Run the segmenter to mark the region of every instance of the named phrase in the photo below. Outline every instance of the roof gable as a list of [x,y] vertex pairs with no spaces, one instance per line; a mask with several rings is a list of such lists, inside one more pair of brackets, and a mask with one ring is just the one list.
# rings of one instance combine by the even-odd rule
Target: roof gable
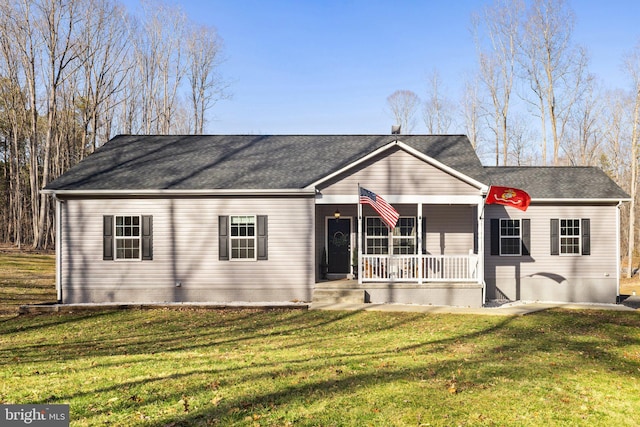
[[[358,170],[358,168],[364,165],[366,166],[369,162],[398,150],[402,150],[412,157],[416,158],[432,167],[438,169],[467,184],[469,184],[477,188],[481,188],[486,185],[437,160],[423,153],[400,141],[393,141],[359,159],[355,162],[335,171],[329,175],[322,178],[318,181],[311,183],[309,187],[319,187],[323,184],[333,181],[337,176],[348,174]],[[397,169],[392,171],[388,171],[391,175],[384,179],[388,180],[392,180],[399,174],[403,172]],[[462,168],[468,170],[468,168]]]

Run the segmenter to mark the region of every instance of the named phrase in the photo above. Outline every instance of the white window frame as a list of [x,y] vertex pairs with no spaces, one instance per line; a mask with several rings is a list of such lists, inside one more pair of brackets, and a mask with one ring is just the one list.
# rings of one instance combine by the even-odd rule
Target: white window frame
[[[234,262],[251,261],[257,261],[258,244],[257,239],[258,235],[257,230],[258,225],[257,222],[257,215],[229,215],[229,260]],[[250,219],[253,221],[244,223],[236,223],[239,224],[253,224],[253,236],[243,235],[233,235],[234,225],[234,219],[238,218]],[[240,250],[253,251],[253,257],[234,257],[234,242],[241,242],[239,241],[253,242],[253,245],[251,249],[247,247],[239,249]]]
[[[389,252],[389,236],[388,227],[384,223],[380,217],[376,216],[369,216],[365,218],[365,249],[364,253],[368,255],[387,255]],[[386,241],[386,247],[379,245],[374,245],[375,248],[381,248],[382,252],[373,252],[369,251],[370,246],[368,242],[376,240]],[[384,230],[383,234],[379,234],[369,235],[369,220],[375,220],[379,223],[373,225],[379,230]]]
[[[113,235],[114,245],[113,260],[116,261],[126,262],[133,261],[142,261],[142,216],[140,215],[122,214],[124,215],[114,215],[113,218],[114,223],[113,226]],[[132,235],[129,236],[125,235],[118,236],[118,218],[137,218],[138,222],[137,226],[138,236]],[[137,241],[137,245],[138,257],[134,258],[123,257],[119,257],[118,243],[126,240]],[[119,227],[127,227],[126,225],[122,225]],[[126,250],[126,248],[122,250]]]
[[[582,256],[582,220],[579,218],[558,218],[558,245],[559,243],[558,254],[561,256]],[[577,239],[577,252],[566,252],[564,248],[563,241],[567,239]],[[571,221],[578,224],[577,225],[577,235],[571,234],[572,235],[563,234],[563,229],[567,230],[570,229],[575,229],[576,227],[575,225],[568,226],[566,221]],[[574,244],[571,244],[571,248],[575,246]],[[563,227],[563,222],[566,224]]]
[[[399,220],[408,218],[414,220],[413,229],[413,234],[409,235],[399,235],[400,230],[397,225],[390,233],[388,228],[379,216],[367,216],[365,219],[365,254],[370,255],[388,255],[390,248],[395,255],[413,255],[417,253],[417,218],[409,216],[401,216]],[[395,253],[396,243],[402,240],[407,240],[410,239],[414,241],[414,254],[397,254]],[[368,243],[375,240],[381,240],[386,242],[386,247],[383,248],[379,245],[373,247],[384,249],[382,252],[372,252],[369,250],[370,246]],[[369,235],[369,220],[374,220],[379,223],[373,225],[379,230],[385,230],[382,234]]]
[[[522,220],[518,218],[499,218],[499,254],[506,257],[511,256],[522,256]],[[508,239],[515,240],[517,239],[518,243],[518,253],[503,253],[503,241]],[[507,227],[503,227],[503,221],[512,221],[517,224],[518,230],[518,234],[507,234],[503,235],[503,229]]]

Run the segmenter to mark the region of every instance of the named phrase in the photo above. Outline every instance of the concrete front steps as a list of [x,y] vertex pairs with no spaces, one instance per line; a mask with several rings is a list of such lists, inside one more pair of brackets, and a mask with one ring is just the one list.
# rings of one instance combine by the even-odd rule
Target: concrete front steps
[[338,280],[336,281],[332,281],[320,283],[317,283],[313,293],[312,304],[362,304],[366,302],[366,291],[363,289],[354,289],[354,282],[350,280]]

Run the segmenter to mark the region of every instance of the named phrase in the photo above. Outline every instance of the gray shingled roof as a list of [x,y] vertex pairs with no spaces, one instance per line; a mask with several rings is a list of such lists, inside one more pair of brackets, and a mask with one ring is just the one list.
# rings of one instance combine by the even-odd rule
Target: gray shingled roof
[[[210,136],[117,136],[47,186],[46,190],[148,190],[163,189],[186,190],[231,189],[300,189],[362,158],[375,150],[396,140],[396,135],[283,135],[273,136],[241,135],[214,135]],[[398,135],[398,140],[456,170],[481,182],[486,182],[485,171],[466,137],[461,135],[438,136]]]
[[630,198],[625,192],[599,168],[595,167],[484,167],[490,179],[490,184],[498,186],[509,186],[525,190],[532,198],[553,199],[569,198],[574,199],[612,199],[617,200]]
[[397,139],[424,154],[481,183],[514,187],[524,189],[534,198],[609,199],[627,199],[628,195],[597,167],[483,167],[466,136],[460,135],[211,135],[207,136],[117,136],[47,186],[46,190],[147,190],[170,189],[174,190],[301,189],[347,166]]

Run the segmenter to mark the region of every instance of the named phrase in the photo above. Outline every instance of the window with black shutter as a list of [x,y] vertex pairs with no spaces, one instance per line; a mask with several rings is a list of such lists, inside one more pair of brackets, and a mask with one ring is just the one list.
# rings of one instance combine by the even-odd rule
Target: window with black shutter
[[550,255],[565,255],[569,256],[590,255],[590,219],[586,218],[554,218],[550,220]]
[[218,222],[219,236],[219,240],[218,244],[220,260],[268,260],[268,221],[267,216],[261,215],[232,215],[230,216],[219,216]]
[[103,260],[153,260],[153,217],[149,215],[105,215],[103,218]]

